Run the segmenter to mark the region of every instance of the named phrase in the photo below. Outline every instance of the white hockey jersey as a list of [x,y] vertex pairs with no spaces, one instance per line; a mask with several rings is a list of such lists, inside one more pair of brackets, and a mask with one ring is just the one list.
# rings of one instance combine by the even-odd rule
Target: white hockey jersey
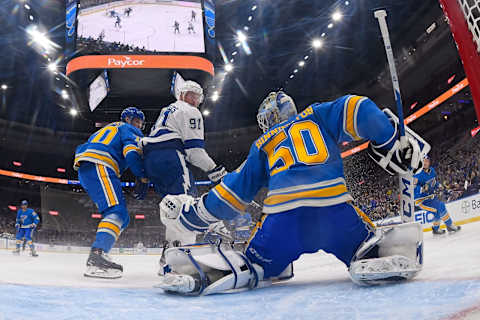
[[187,161],[206,172],[215,168],[216,164],[209,156],[204,148],[204,135],[203,118],[199,109],[181,100],[177,100],[175,103],[171,104],[167,107],[163,108],[155,124],[152,128],[149,136],[142,139],[142,145],[145,147],[148,143],[149,147],[157,146],[161,148],[175,148],[180,149],[185,152]]

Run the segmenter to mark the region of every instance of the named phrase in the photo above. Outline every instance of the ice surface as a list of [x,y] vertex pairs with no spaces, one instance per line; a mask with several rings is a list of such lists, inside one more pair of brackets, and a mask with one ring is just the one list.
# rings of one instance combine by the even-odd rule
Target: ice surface
[[[153,5],[143,4],[130,4],[132,5],[118,6],[114,8],[121,18],[121,28],[114,27],[116,19],[106,15],[106,10],[102,9],[88,14],[79,14],[78,21],[78,37],[98,39],[99,35],[104,32],[104,42],[119,42],[123,44],[130,45],[152,51],[169,52],[204,52],[203,27],[202,14],[201,9],[197,8],[177,6],[169,4],[157,4]],[[189,34],[187,27],[191,17],[192,9],[197,13],[195,22],[193,22],[195,33]],[[180,25],[180,34],[174,34],[174,21],[178,21]],[[129,17],[123,16],[124,9],[130,6],[133,10]]]
[[425,268],[413,282],[377,287],[358,287],[351,282],[345,267],[332,256],[322,253],[306,255],[294,264],[295,279],[266,288],[235,294],[226,294],[195,298],[167,295],[160,290],[151,288],[157,281],[157,256],[138,255],[134,256],[114,256],[114,260],[123,264],[125,270],[123,279],[113,280],[86,279],[83,275],[86,254],[40,252],[40,257],[33,258],[24,253],[19,257],[6,250],[0,250],[0,319],[318,319],[480,319],[480,222],[464,225],[461,233],[435,238],[429,233],[425,233]]

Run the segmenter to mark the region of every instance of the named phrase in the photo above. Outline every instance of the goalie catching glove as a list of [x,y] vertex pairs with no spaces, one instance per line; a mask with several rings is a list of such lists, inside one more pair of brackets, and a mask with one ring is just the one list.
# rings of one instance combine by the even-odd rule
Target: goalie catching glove
[[407,145],[406,147],[402,147],[399,139],[398,138],[398,120],[391,117],[389,118],[394,128],[394,133],[391,138],[382,144],[377,145],[371,140],[368,147],[368,155],[387,172],[391,175],[399,174],[403,175],[407,174],[411,169],[415,174],[421,171],[422,167],[420,146],[415,138],[407,133],[406,137]]
[[205,207],[203,201],[204,196],[196,199],[188,195],[166,195],[160,203],[160,219],[167,229],[176,231],[181,234],[190,233],[203,233],[209,230],[209,226],[220,221],[220,220],[211,214]]

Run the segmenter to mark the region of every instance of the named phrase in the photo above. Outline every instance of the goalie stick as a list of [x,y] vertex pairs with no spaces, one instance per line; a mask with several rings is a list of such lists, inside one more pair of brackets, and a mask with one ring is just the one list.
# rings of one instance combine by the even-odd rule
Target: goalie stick
[[[376,10],[373,15],[378,21],[383,40],[384,45],[388,62],[397,109],[401,148],[406,148],[408,143],[405,131],[402,100],[401,98],[400,87],[391,44],[386,19],[387,14],[385,10]],[[414,221],[414,199],[413,170],[410,170],[407,174],[399,175],[400,207],[400,213],[402,222],[410,222]],[[420,139],[422,153],[425,154],[430,150],[430,146],[416,134],[413,137],[418,140]],[[409,130],[410,136],[413,131]]]

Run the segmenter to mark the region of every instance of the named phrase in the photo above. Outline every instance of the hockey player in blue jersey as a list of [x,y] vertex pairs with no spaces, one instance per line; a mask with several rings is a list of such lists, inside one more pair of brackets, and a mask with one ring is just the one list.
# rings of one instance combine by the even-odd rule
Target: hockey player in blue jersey
[[246,161],[235,171],[226,175],[221,183],[199,199],[184,195],[164,197],[160,205],[162,222],[168,227],[177,228],[179,232],[202,232],[220,220],[231,220],[244,212],[247,205],[262,187],[269,189],[263,208],[263,216],[246,245],[245,251],[226,250],[219,245],[172,248],[165,252],[167,274],[161,278],[160,289],[190,295],[209,294],[265,286],[272,282],[293,277],[293,262],[305,253],[312,253],[322,250],[335,256],[347,266],[353,282],[364,285],[410,279],[421,270],[423,236],[419,224],[410,223],[378,230],[363,212],[352,204],[353,199],[346,186],[340,149],[337,145],[343,141],[370,139],[370,150],[383,168],[404,174],[408,168],[418,169],[420,165],[420,148],[415,140],[409,139],[407,149],[401,149],[398,139],[397,124],[393,122],[367,97],[348,95],[331,102],[312,104],[298,115],[292,99],[283,92],[273,92],[260,105],[257,121],[265,133],[253,143]]
[[15,226],[17,231],[16,234],[16,248],[13,253],[18,255],[20,252],[20,248],[24,237],[31,250],[31,256],[36,257],[39,255],[36,253],[32,238],[35,229],[40,221],[38,214],[32,209],[28,207],[28,203],[26,199],[21,202],[21,208],[17,212],[16,222]]
[[446,230],[440,229],[441,221],[445,223],[448,232],[457,232],[462,228],[454,224],[446,208],[445,204],[436,197],[435,192],[440,185],[437,179],[435,169],[431,165],[431,158],[425,157],[423,164],[423,170],[414,176],[415,189],[414,190],[416,210],[423,210],[434,214],[434,219],[432,229],[434,235],[444,234]]
[[121,115],[121,122],[111,123],[94,133],[87,142],[77,147],[74,162],[74,167],[78,172],[80,183],[97,206],[103,217],[98,226],[96,238],[87,261],[87,270],[84,275],[88,277],[111,278],[118,278],[122,276],[123,267],[111,261],[107,255],[122,232],[129,224],[129,218],[124,197],[122,191],[120,177],[128,167],[137,178],[137,182],[148,186],[142,158],[142,151],[139,145],[140,140],[143,136],[141,129],[145,120],[143,112],[134,107],[124,109]]

